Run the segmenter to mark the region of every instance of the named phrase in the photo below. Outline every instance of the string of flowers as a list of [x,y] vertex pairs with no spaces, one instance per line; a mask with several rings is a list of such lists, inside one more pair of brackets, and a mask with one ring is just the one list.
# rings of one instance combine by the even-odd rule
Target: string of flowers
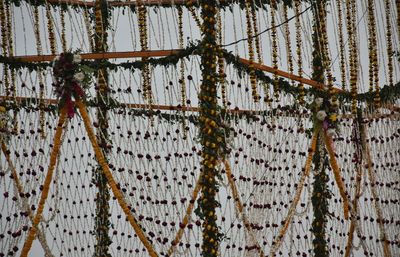
[[88,38],[89,46],[90,51],[93,52],[94,50],[93,34],[92,29],[91,23],[89,17],[89,13],[88,9],[85,9],[83,13],[83,16],[85,24],[87,34]]
[[339,55],[340,61],[341,81],[343,91],[344,90],[346,90],[346,84],[347,86],[346,79],[346,75],[345,56],[344,37],[343,34],[343,15],[342,4],[342,0],[338,0],[340,1],[337,1],[338,24],[339,47],[340,57]]
[[[180,86],[181,96],[181,106],[186,108],[186,103],[187,99],[186,94],[185,71],[185,63],[183,57],[180,61],[180,77],[178,81]],[[179,6],[178,8],[177,6],[178,12],[178,35],[179,45],[180,49],[184,49],[184,42],[183,21],[183,10],[181,6]],[[182,120],[182,129],[184,134],[184,138],[188,137],[187,136],[186,123],[184,118]],[[185,111],[183,107],[182,113],[184,117],[185,115]]]
[[[302,55],[303,57],[302,50],[302,40],[301,29],[300,14],[299,16],[300,11],[300,7],[301,3],[300,0],[295,0],[295,13],[296,17],[295,21],[296,35],[296,48],[297,60],[298,72],[298,76],[301,77],[303,76],[303,70],[302,65],[303,67]],[[301,81],[298,85],[299,91],[298,100],[300,105],[304,105],[305,101],[304,100],[305,93],[304,89],[304,85]]]
[[303,173],[301,177],[296,190],[295,195],[292,201],[287,214],[277,236],[275,236],[268,256],[274,257],[279,249],[283,241],[289,226],[292,222],[293,217],[296,211],[297,206],[301,196],[302,191],[304,187],[306,179],[310,173],[313,157],[317,147],[318,138],[321,131],[321,127],[315,127],[311,140],[311,144],[309,150],[308,148],[308,153],[306,161],[304,166]]
[[[276,13],[275,8],[277,8],[276,0],[271,0],[270,11],[271,19],[271,23],[272,31],[271,29],[272,47],[272,66],[276,71],[278,68],[278,40],[277,36],[276,19]],[[274,92],[274,96],[277,100],[279,97],[279,92],[280,90],[278,86],[278,75],[274,72],[273,79]]]
[[[7,48],[8,44],[6,20],[4,1],[5,0],[1,0],[0,3],[0,20],[2,39],[2,47],[3,55],[7,56],[8,54],[8,50]],[[6,95],[9,96],[10,94],[9,72],[9,69],[7,65],[3,65],[3,75],[4,81],[3,81],[5,89]]]
[[55,55],[56,53],[56,47],[57,49],[55,38],[54,30],[54,26],[53,19],[51,13],[51,5],[46,5],[46,14],[47,22],[48,36],[50,44],[50,50],[52,55]]
[[67,106],[61,109],[60,114],[59,120],[57,126],[53,142],[53,148],[50,157],[50,161],[48,169],[43,185],[43,187],[40,198],[36,213],[33,219],[32,224],[30,228],[22,249],[20,257],[27,257],[31,248],[32,244],[37,232],[38,225],[41,219],[44,208],[45,203],[47,199],[52,179],[61,145],[61,138],[62,136],[64,123],[66,122],[67,116]]
[[[148,50],[148,41],[147,14],[147,10],[145,5],[140,5],[138,8],[138,21],[140,40],[141,50],[144,51]],[[144,99],[146,100],[148,104],[152,105],[152,97],[151,82],[149,66],[150,65],[146,64],[143,66],[142,73],[142,83]],[[142,58],[143,62],[144,61],[148,58]]]
[[194,6],[193,8],[194,2],[194,0],[189,0],[186,4],[186,6],[191,14],[195,22],[199,29],[200,27],[201,29],[201,23],[199,18],[195,11]]
[[[389,86],[393,86],[393,69],[394,71],[393,62],[393,53],[392,32],[392,27],[391,23],[392,13],[391,8],[390,6],[392,1],[388,0],[385,0],[385,8],[386,26],[386,30],[387,50],[387,54],[388,58],[387,62],[388,72],[388,84]],[[396,4],[399,5],[399,3]]]
[[218,158],[222,158],[226,153],[226,145],[224,137],[224,132],[218,111],[217,94],[217,85],[218,75],[216,71],[216,66],[218,48],[216,45],[216,40],[217,34],[216,29],[217,3],[212,0],[200,0],[201,10],[201,15],[203,22],[201,29],[202,37],[201,58],[202,82],[198,98],[200,103],[199,128],[199,140],[202,146],[201,157],[201,195],[198,201],[198,207],[195,211],[202,221],[202,236],[203,240],[201,248],[201,255],[204,257],[214,257],[219,256],[219,245],[223,236],[217,225],[217,217],[216,210],[220,205],[216,197],[218,186],[217,178],[221,176],[216,168]]
[[254,56],[253,37],[253,33],[251,15],[250,9],[251,9],[252,0],[247,0],[245,1],[246,13],[246,22],[247,34],[247,38],[249,57],[250,64],[249,65],[250,72],[249,72],[251,88],[252,88],[252,94],[254,102],[258,102],[260,97],[257,91],[257,81],[255,76],[255,72],[253,64],[254,60]]
[[352,102],[351,106],[353,115],[357,113],[357,99],[356,101],[357,89],[358,72],[357,65],[357,43],[355,37],[356,30],[355,25],[355,17],[352,17],[356,14],[355,5],[355,0],[347,0],[346,3],[346,13],[347,29],[349,41],[350,70],[350,90],[352,98]]
[[[39,110],[40,108],[39,115],[39,121],[41,133],[42,138],[45,138],[45,114],[43,110],[44,110],[45,106],[44,102],[45,92],[44,81],[43,74],[41,69],[40,69],[36,72],[38,73],[39,83]],[[35,6],[33,11],[34,13],[34,31],[36,42],[36,46],[38,56],[43,54],[41,38],[40,31],[39,7]]]
[[65,12],[64,8],[60,8],[60,12],[61,28],[61,37],[62,51],[65,52],[67,51],[66,32],[65,16]]

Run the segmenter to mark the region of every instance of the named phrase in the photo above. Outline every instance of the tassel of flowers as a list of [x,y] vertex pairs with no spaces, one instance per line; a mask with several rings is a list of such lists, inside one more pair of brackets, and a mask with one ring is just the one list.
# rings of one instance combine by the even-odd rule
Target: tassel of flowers
[[270,252],[269,257],[274,257],[279,249],[283,241],[285,236],[296,210],[297,205],[299,201],[306,179],[310,175],[311,166],[314,154],[316,151],[318,139],[321,129],[320,127],[316,127],[313,134],[311,141],[311,145],[308,151],[308,155],[304,166],[303,173],[301,177],[294,197],[292,201],[287,215],[285,219],[284,218],[284,223],[280,230],[278,235],[274,238]]
[[201,29],[203,40],[200,54],[201,58],[202,82],[199,95],[200,108],[199,127],[200,132],[199,137],[202,147],[201,176],[201,195],[198,202],[198,209],[196,209],[196,213],[202,221],[202,234],[203,242],[201,248],[202,250],[201,255],[204,257],[212,257],[219,256],[219,244],[222,239],[222,235],[217,225],[217,219],[216,210],[220,205],[216,198],[218,187],[217,178],[220,177],[216,168],[218,158],[224,156],[226,147],[223,130],[218,111],[217,98],[217,85],[218,75],[216,71],[217,54],[218,48],[216,45],[216,28],[217,6],[216,1],[210,0],[200,0],[201,10],[201,15],[203,22]]

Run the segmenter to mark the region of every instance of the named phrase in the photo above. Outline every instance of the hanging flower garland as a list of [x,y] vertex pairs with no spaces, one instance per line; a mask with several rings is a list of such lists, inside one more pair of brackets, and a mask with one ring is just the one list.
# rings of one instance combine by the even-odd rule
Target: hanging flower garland
[[91,80],[91,74],[90,76],[92,70],[88,67],[83,65],[78,65],[81,61],[81,56],[70,52],[66,52],[61,54],[55,58],[53,65],[53,73],[55,81],[54,81],[53,85],[55,89],[55,93],[59,99],[59,111],[65,106],[67,110],[68,118],[72,118],[75,113],[75,102],[72,101],[72,97],[76,100],[81,100],[86,98],[84,90],[90,84]]

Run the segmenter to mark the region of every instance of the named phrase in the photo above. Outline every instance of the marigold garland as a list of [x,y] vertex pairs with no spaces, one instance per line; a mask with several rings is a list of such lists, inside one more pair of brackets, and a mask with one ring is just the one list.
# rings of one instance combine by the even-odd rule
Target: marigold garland
[[61,145],[61,140],[63,129],[64,124],[67,119],[67,108],[63,108],[60,113],[60,115],[53,141],[53,148],[50,156],[50,160],[48,169],[43,185],[43,190],[42,190],[37,210],[32,222],[32,226],[29,230],[28,234],[22,249],[20,257],[27,257],[31,248],[32,244],[37,232],[38,225],[41,219],[42,219],[42,215],[44,208],[48,195],[52,178],[55,168]]
[[145,235],[141,227],[137,222],[135,217],[131,213],[130,208],[126,202],[122,193],[118,188],[116,182],[113,177],[103,153],[98,143],[92,127],[88,112],[87,112],[85,104],[82,101],[78,100],[76,104],[82,117],[89,139],[92,145],[98,162],[102,169],[107,180],[107,182],[111,189],[121,208],[125,214],[130,224],[133,228],[136,234],[143,244],[151,257],[156,257],[158,256],[151,244]]
[[254,102],[258,102],[260,97],[257,91],[257,81],[255,75],[255,71],[253,66],[254,58],[253,34],[251,15],[251,10],[250,12],[252,0],[247,0],[245,1],[246,13],[246,18],[247,38],[248,47],[249,59],[250,63],[249,66],[250,72],[249,72],[251,88],[252,88],[252,94]]
[[61,37],[62,51],[65,52],[67,51],[66,32],[65,16],[65,12],[64,8],[60,8],[60,12],[61,28]]
[[[302,49],[302,38],[301,29],[300,14],[299,16],[300,10],[300,4],[301,4],[300,0],[295,0],[295,12],[296,18],[295,22],[296,32],[296,50],[297,58],[298,72],[298,76],[301,77],[303,76],[303,70],[302,65],[303,67],[302,56],[303,56]],[[300,105],[304,105],[305,103],[304,99],[305,93],[304,86],[302,82],[301,81],[298,85],[299,91],[298,100]]]
[[385,0],[385,7],[386,27],[386,32],[387,48],[388,64],[387,62],[388,72],[388,78],[389,82],[388,84],[389,86],[393,86],[393,69],[394,71],[393,62],[393,53],[392,32],[392,27],[391,23],[392,13],[391,8],[390,6],[392,1],[388,0]]
[[[272,67],[277,70],[278,68],[278,41],[276,24],[275,17],[276,0],[271,0],[270,10],[271,20],[271,25],[272,31],[271,29],[272,45]],[[275,72],[273,76],[274,96],[277,100],[278,99],[280,90],[278,86],[278,76]]]

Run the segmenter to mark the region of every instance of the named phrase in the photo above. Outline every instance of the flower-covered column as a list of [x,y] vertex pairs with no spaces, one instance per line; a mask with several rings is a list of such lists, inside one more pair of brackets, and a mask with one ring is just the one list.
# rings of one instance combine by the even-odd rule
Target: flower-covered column
[[198,203],[198,209],[196,212],[200,217],[202,221],[202,235],[203,239],[202,248],[202,256],[207,257],[219,256],[219,244],[222,236],[218,228],[216,210],[220,205],[216,198],[218,190],[218,184],[216,180],[218,177],[216,166],[219,158],[224,152],[220,150],[225,148],[223,132],[217,109],[217,84],[218,76],[216,71],[217,61],[216,30],[217,10],[216,1],[212,0],[204,0],[200,1],[201,7],[201,15],[203,22],[201,29],[203,39],[201,46],[201,59],[202,81],[199,97],[200,105],[199,132],[200,141],[202,146],[201,177],[200,183],[202,192]]
[[[111,244],[111,240],[109,236],[109,231],[110,223],[109,219],[110,213],[109,206],[110,194],[106,177],[102,168],[99,166],[95,168],[94,174],[94,178],[98,191],[96,197],[96,205],[95,228],[94,228],[96,239],[94,257],[106,257],[111,256],[109,252],[109,245]],[[98,104],[97,113],[97,122],[98,126],[97,135],[97,139],[105,157],[107,158],[108,147],[109,145],[107,127],[108,129],[107,101],[109,89],[108,86],[108,74],[106,68],[100,68],[97,73],[97,100]],[[107,41],[108,13],[107,2],[104,0],[96,0],[94,9],[95,13],[95,51],[100,53],[107,51]]]
[[[323,141],[323,132],[320,132],[318,139],[316,151],[313,158],[314,168],[314,172],[313,191],[311,200],[312,202],[314,217],[311,230],[314,236],[313,241],[313,252],[315,257],[329,257],[329,250],[326,235],[327,216],[329,212],[328,200],[331,196],[328,186],[329,178],[326,172],[327,167],[329,163]],[[326,12],[324,8],[324,0],[314,0],[313,3],[315,4],[313,9],[314,13],[313,36],[313,80],[324,83],[325,61],[325,44],[323,34]],[[330,104],[329,99],[317,98],[314,103],[314,126],[322,126],[323,130],[331,132],[330,111]]]

